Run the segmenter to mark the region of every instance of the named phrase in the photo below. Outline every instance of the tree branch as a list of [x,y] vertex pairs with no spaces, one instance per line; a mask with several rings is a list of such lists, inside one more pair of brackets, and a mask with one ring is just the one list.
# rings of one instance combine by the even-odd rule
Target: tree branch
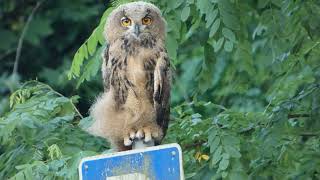
[[311,116],[308,114],[288,114],[288,119],[297,118],[307,118]]
[[204,140],[200,140],[200,141],[195,142],[191,144],[187,144],[183,146],[183,149],[195,148],[197,146],[203,145],[201,144],[208,142]]
[[314,133],[307,132],[299,134],[301,136],[310,137],[319,136],[320,134],[320,133]]
[[22,48],[25,35],[28,29],[29,25],[32,20],[35,13],[40,6],[45,0],[41,0],[43,1],[38,1],[34,8],[32,9],[31,13],[28,17],[27,21],[23,29],[20,37],[18,43],[14,65],[12,73],[12,75],[16,74],[18,70],[19,61],[21,54],[21,50]]

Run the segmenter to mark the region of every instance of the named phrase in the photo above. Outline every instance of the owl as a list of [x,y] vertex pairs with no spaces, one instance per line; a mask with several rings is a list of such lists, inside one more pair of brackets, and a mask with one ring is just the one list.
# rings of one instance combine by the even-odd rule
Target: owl
[[92,134],[106,138],[114,149],[118,151],[128,150],[132,148],[133,139],[141,139],[145,142],[154,141],[157,146],[166,134],[168,126],[170,110],[170,81],[171,77],[170,64],[165,46],[165,40],[166,32],[165,27],[166,23],[159,9],[152,4],[144,2],[132,2],[120,6],[111,12],[107,20],[104,30],[104,34],[108,43],[108,46],[103,53],[102,74],[103,78],[104,90],[103,94],[97,98],[96,102],[92,105],[90,113],[94,120],[93,125],[87,130]]

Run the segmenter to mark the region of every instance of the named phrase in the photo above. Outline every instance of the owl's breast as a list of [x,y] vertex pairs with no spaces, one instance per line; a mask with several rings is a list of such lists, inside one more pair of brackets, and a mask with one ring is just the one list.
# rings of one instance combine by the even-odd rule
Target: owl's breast
[[154,69],[158,55],[158,50],[139,46],[135,48],[135,53],[131,54],[123,50],[125,49],[117,48],[113,43],[109,50],[109,57],[110,61],[109,65],[111,70],[111,79],[110,84],[114,91],[114,98],[119,105],[124,105],[129,108],[142,106],[142,104],[148,106],[153,106],[149,103],[153,103],[153,93]]
[[128,60],[128,65],[126,75],[127,73],[127,78],[135,85],[136,89],[141,90],[143,90],[144,86],[145,85],[147,81],[146,76],[146,72],[145,70],[142,62],[139,62],[142,60],[137,57],[129,57]]
[[151,121],[155,115],[155,113],[153,107],[152,99],[153,89],[148,88],[148,84],[153,86],[153,80],[152,78],[152,83],[150,83],[151,79],[148,75],[149,72],[145,69],[144,63],[147,59],[140,59],[143,57],[138,57],[134,56],[136,57],[128,57],[128,62],[126,72],[126,76],[127,78],[133,85],[132,89],[129,90],[127,100],[125,104],[124,105],[125,108],[132,110],[137,117],[139,117],[143,114],[144,116],[148,116]]

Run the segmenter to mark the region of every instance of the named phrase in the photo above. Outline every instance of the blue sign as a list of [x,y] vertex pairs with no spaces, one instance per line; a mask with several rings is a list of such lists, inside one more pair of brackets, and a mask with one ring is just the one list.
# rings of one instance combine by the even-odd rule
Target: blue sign
[[184,178],[182,164],[182,154],[180,146],[177,144],[166,144],[168,145],[163,145],[151,147],[143,149],[133,150],[114,153],[90,157],[85,158],[80,162],[79,169],[79,174],[80,180],[136,180],[183,180]]

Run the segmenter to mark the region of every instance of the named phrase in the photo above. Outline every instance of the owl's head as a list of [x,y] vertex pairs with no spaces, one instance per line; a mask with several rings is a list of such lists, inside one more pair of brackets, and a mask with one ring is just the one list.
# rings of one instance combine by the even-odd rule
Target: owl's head
[[144,38],[150,38],[150,37],[158,39],[165,39],[165,20],[162,18],[160,10],[152,4],[144,2],[138,1],[140,2],[134,2],[125,4],[120,6],[111,12],[107,20],[105,28],[104,34],[106,38],[109,42],[112,42],[123,37],[129,39],[138,41]]

